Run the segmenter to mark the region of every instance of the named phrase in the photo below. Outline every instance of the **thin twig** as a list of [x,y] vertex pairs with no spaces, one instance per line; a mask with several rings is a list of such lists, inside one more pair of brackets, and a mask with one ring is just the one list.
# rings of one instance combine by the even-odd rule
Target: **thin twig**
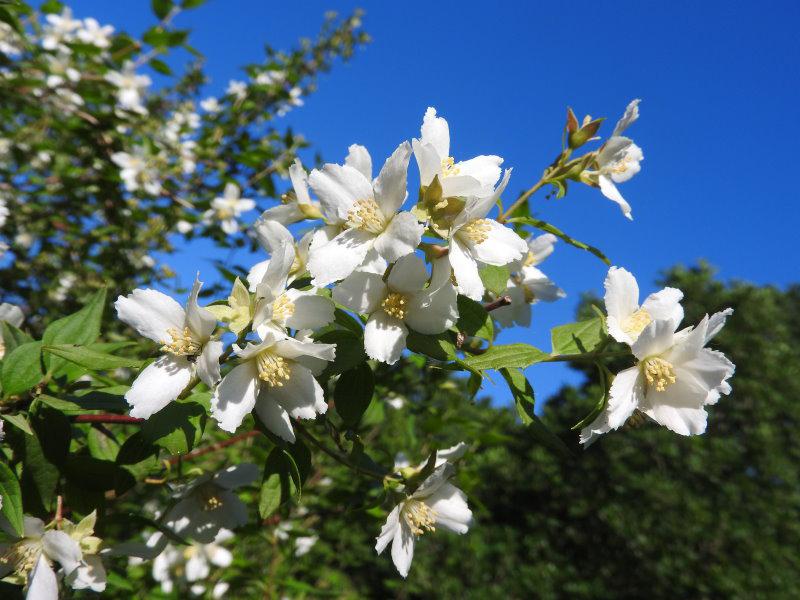
[[253,430],[210,445],[188,453],[184,455],[176,455],[168,459],[169,464],[176,464],[181,461],[191,460],[207,454],[212,453],[250,438],[258,436],[261,433],[257,430]]
[[537,191],[546,184],[546,180],[543,176],[535,185],[525,192],[506,210],[502,214],[498,216],[497,221],[502,223],[522,204]]
[[84,415],[78,415],[74,417],[74,422],[79,423],[92,423],[115,424],[140,424],[145,420],[139,418],[131,417],[127,415],[105,414],[86,414]]
[[512,301],[511,297],[507,295],[504,295],[491,302],[484,305],[484,309],[488,312],[490,312],[499,308],[510,305]]

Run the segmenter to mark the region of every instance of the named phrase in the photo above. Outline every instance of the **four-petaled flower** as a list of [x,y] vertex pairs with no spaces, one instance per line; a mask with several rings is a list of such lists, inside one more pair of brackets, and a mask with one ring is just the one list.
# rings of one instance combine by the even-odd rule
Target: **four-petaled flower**
[[210,209],[204,213],[203,219],[206,224],[211,224],[214,219],[219,220],[222,230],[229,235],[235,234],[239,229],[237,217],[243,213],[255,208],[255,203],[252,199],[240,198],[240,188],[234,183],[229,182],[225,185],[222,197],[218,197],[212,200]]

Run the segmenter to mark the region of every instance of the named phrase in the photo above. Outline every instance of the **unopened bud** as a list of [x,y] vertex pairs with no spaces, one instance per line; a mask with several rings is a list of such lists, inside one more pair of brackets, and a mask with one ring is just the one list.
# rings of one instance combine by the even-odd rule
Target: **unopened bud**
[[596,135],[604,118],[600,118],[584,124],[581,128],[574,132],[569,134],[568,139],[568,144],[571,149],[575,149],[580,147],[586,143]]
[[567,109],[567,114],[566,127],[567,131],[571,134],[578,129],[578,121],[574,113],[569,106]]

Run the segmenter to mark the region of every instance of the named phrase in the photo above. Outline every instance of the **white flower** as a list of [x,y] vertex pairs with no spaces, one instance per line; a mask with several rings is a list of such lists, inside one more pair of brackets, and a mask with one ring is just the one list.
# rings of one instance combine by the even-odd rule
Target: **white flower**
[[274,251],[261,280],[256,286],[256,302],[253,320],[253,328],[263,340],[267,329],[272,329],[280,335],[285,333],[286,328],[301,330],[320,328],[334,320],[334,304],[329,298],[318,295],[315,287],[309,290],[287,289],[290,277],[302,268],[295,265],[296,257],[294,244],[288,231],[281,225],[275,222],[263,221],[256,226],[262,235],[283,240]]
[[225,186],[222,197],[218,197],[213,200],[211,204],[211,209],[205,212],[203,216],[204,222],[208,224],[212,223],[212,218],[221,221],[220,225],[223,231],[229,235],[235,234],[239,229],[239,225],[237,219],[241,214],[255,208],[255,203],[252,199],[240,198],[240,188],[234,183],[228,182]]
[[143,147],[137,145],[132,154],[125,152],[112,153],[111,160],[121,168],[120,175],[127,191],[134,192],[143,189],[147,194],[155,196],[160,193],[162,187],[157,171],[151,166],[151,162]]
[[410,145],[404,141],[387,160],[377,178],[373,182],[360,170],[350,165],[326,164],[322,170],[313,170],[309,177],[310,185],[320,199],[322,211],[329,220],[342,220],[346,228],[328,243],[312,245],[308,266],[316,285],[323,286],[348,276],[364,261],[369,251],[374,248],[389,263],[413,252],[419,245],[424,228],[410,212],[397,212],[406,199],[407,168],[410,157]]
[[146,88],[150,86],[152,82],[148,76],[135,74],[135,65],[129,62],[124,65],[123,72],[111,71],[106,74],[105,79],[118,88],[117,97],[118,106],[124,109],[141,114],[146,114],[146,110],[143,103],[143,98]]
[[49,73],[46,79],[46,85],[51,88],[55,88],[61,86],[67,81],[75,83],[80,80],[81,76],[79,71],[72,66],[67,55],[60,53],[55,55],[46,55]]
[[619,204],[624,215],[632,221],[631,208],[614,184],[626,182],[641,170],[640,163],[643,159],[643,151],[631,139],[621,135],[628,126],[638,119],[639,113],[638,109],[639,99],[635,99],[628,105],[624,114],[617,124],[611,136],[598,152],[597,161],[599,169],[598,174],[598,181],[601,192],[609,199]]
[[18,56],[21,52],[20,38],[11,26],[4,22],[0,22],[0,53],[10,56]]
[[179,220],[175,225],[176,230],[180,233],[186,235],[194,229],[194,224],[185,220]]
[[294,555],[299,558],[308,553],[318,540],[318,536],[311,535],[313,536],[300,536],[295,539],[295,550]]
[[501,174],[500,166],[504,160],[500,157],[492,155],[488,156],[482,155],[466,161],[456,162],[450,154],[450,138],[448,122],[443,118],[436,116],[436,110],[430,106],[426,111],[421,129],[421,138],[412,140],[413,150],[420,172],[421,186],[428,186],[437,175],[442,188],[442,197],[453,197],[482,196],[492,195],[493,189]]
[[683,309],[680,303],[684,294],[676,288],[665,288],[648,296],[643,304],[639,307],[639,290],[637,282],[633,275],[623,268],[611,267],[604,282],[605,290],[605,305],[608,317],[607,322],[608,332],[616,341],[630,345],[634,343],[642,331],[652,322],[658,320],[668,320],[674,322],[673,331],[683,319]]
[[296,440],[289,417],[300,419],[312,419],[328,410],[322,389],[314,376],[324,370],[327,362],[335,359],[335,344],[321,344],[289,338],[267,329],[261,343],[249,343],[244,349],[234,345],[236,353],[242,362],[228,373],[216,389],[211,400],[211,414],[223,430],[233,433],[253,407],[266,427],[280,438],[292,443]]
[[277,116],[282,117],[286,115],[294,107],[303,106],[304,102],[302,99],[303,90],[299,87],[295,86],[289,90],[289,99],[280,105],[277,111]]
[[237,80],[231,80],[228,85],[226,90],[226,94],[233,96],[237,100],[243,100],[247,93],[247,84],[241,81]]
[[205,99],[200,102],[200,107],[208,113],[213,114],[220,112],[221,108],[220,104],[217,98],[213,97],[210,97]]
[[58,600],[58,586],[56,574],[53,567],[54,563],[58,563],[67,577],[82,565],[83,557],[80,545],[67,532],[56,530],[46,530],[43,522],[36,518],[24,516],[24,537],[12,544],[0,545],[0,577],[4,577],[12,572],[24,583],[28,586],[27,598],[34,600]]
[[286,74],[280,70],[268,70],[258,74],[253,81],[259,85],[267,85],[280,84],[285,81]]
[[111,43],[110,38],[114,31],[114,27],[110,25],[101,26],[96,19],[90,17],[83,20],[82,27],[77,32],[77,36],[79,40],[85,43],[93,45],[98,48],[105,49],[109,48]]
[[10,211],[8,208],[6,199],[2,196],[0,196],[0,228],[2,228],[5,224],[9,215],[10,215]]
[[213,314],[198,305],[197,300],[202,283],[196,279],[184,310],[175,300],[160,292],[150,289],[138,289],[128,296],[120,296],[114,304],[119,318],[136,329],[140,334],[161,344],[164,354],[142,371],[124,397],[132,407],[131,416],[146,419],[163,408],[183,391],[195,374],[212,389],[220,378],[219,358],[222,352],[222,342],[210,339],[217,322]]
[[705,432],[707,420],[706,405],[715,404],[722,395],[732,391],[727,381],[733,374],[736,367],[721,353],[704,347],[723,326],[732,309],[727,309],[710,317],[706,315],[698,325],[676,332],[677,323],[670,319],[653,321],[641,332],[630,348],[638,361],[636,365],[617,374],[612,383],[607,406],[594,422],[581,431],[580,443],[589,445],[600,435],[621,427],[637,409],[658,423],[681,435],[697,435]]
[[504,266],[519,260],[529,252],[528,244],[511,229],[486,216],[496,203],[507,184],[511,173],[510,169],[505,172],[500,184],[491,195],[467,197],[462,211],[455,216],[449,231],[449,248],[448,257],[458,285],[458,292],[479,302],[483,296],[485,289],[479,274],[479,263],[498,266]]
[[69,48],[63,44],[75,40],[75,32],[80,28],[82,24],[80,20],[72,18],[72,10],[67,6],[60,15],[50,14],[46,16],[47,25],[43,27],[42,47],[47,50],[57,50],[70,52]]
[[[291,283],[306,271],[310,246],[317,232],[312,230],[304,234],[296,244],[291,233],[278,222],[264,219],[263,215],[257,221],[253,228],[257,239],[264,249],[271,254],[278,252],[282,243],[288,244],[294,248],[294,258],[288,273],[287,283]],[[249,271],[247,278],[249,290],[254,293],[258,285],[264,278],[269,267],[270,258],[255,264]]]
[[531,304],[541,301],[552,302],[566,296],[565,292],[553,283],[537,266],[547,258],[553,251],[557,238],[552,234],[547,233],[537,237],[532,236],[527,240],[528,251],[523,260],[511,267],[512,274],[507,283],[505,294],[511,298],[511,304],[494,310],[492,315],[503,327],[510,327],[515,324],[527,327],[531,322]]
[[68,296],[68,294],[77,281],[77,276],[73,273],[68,272],[59,276],[57,287],[49,291],[50,297],[59,302],[63,302]]
[[449,278],[450,271],[445,259],[435,262],[430,285],[425,287],[428,282],[428,274],[424,261],[415,255],[406,255],[394,264],[385,283],[381,275],[367,272],[354,272],[333,289],[334,300],[357,313],[370,315],[365,327],[364,342],[366,353],[373,359],[392,364],[396,362],[405,348],[409,327],[420,333],[427,334],[443,333],[458,320],[457,293]]
[[428,531],[435,531],[435,527],[439,525],[451,531],[461,534],[467,533],[472,520],[472,513],[468,507],[465,494],[459,489],[448,482],[453,473],[453,466],[446,463],[441,465],[412,493],[401,501],[390,513],[378,537],[375,549],[380,555],[391,541],[392,545],[391,553],[393,561],[401,576],[407,577],[413,557],[416,538]]
[[[310,198],[308,187],[308,176],[300,160],[296,158],[294,162],[289,168],[289,174],[294,193],[293,197],[285,196],[284,202],[263,212],[260,218],[264,220],[275,221],[287,225],[309,218],[313,219],[322,217],[320,210],[320,204]],[[338,224],[338,214],[336,218]]]
[[386,398],[386,402],[389,406],[395,410],[401,410],[405,406],[406,400],[403,396],[394,395]]
[[211,573],[211,566],[223,568],[230,566],[233,560],[233,554],[221,544],[232,539],[234,535],[232,531],[225,529],[220,529],[211,543],[194,543],[188,546],[177,548],[170,544],[153,560],[152,573],[153,579],[161,584],[162,591],[169,594],[173,591],[176,580],[183,583],[193,584],[190,589],[193,594],[198,595],[204,593],[206,589],[202,582],[208,578]]

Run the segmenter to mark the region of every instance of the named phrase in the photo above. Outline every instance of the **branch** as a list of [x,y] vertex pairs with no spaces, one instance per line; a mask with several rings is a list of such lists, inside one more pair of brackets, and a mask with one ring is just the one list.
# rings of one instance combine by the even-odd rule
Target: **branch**
[[521,195],[510,207],[497,217],[497,222],[504,223],[506,219],[510,217],[513,212],[531,196],[542,187],[546,184],[546,180],[543,176],[535,185]]
[[193,459],[214,452],[250,438],[258,436],[261,433],[257,430],[254,430],[235,436],[223,441],[218,442],[186,454],[173,456],[168,459],[169,464],[176,464],[180,462]]
[[140,424],[145,420],[139,418],[131,417],[126,415],[106,414],[86,414],[84,415],[78,415],[74,417],[74,422],[79,423],[91,423],[114,424]]
[[511,297],[507,295],[499,297],[495,300],[491,302],[484,305],[484,309],[488,312],[492,311],[499,308],[510,305],[512,302]]

